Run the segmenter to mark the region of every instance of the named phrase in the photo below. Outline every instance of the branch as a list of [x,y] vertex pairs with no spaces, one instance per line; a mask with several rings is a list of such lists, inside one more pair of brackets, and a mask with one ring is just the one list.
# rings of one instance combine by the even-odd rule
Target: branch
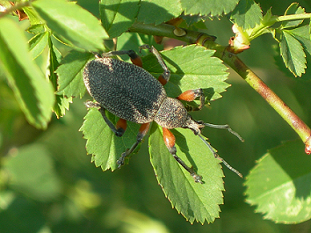
[[13,7],[8,8],[0,14],[0,18],[4,17],[5,15],[13,13],[14,11],[22,9],[24,7],[30,6],[30,3],[33,1],[29,1],[25,2],[22,2],[12,6]]
[[199,44],[209,49],[217,50],[214,55],[222,60],[242,77],[255,91],[259,93],[294,130],[305,144],[305,152],[309,154],[311,153],[311,130],[277,95],[249,68],[234,54],[230,53],[227,47],[222,46],[214,42],[215,37],[199,32],[192,31],[184,29],[186,35],[178,36],[174,34],[175,27],[170,25],[165,24],[157,25],[157,26],[138,23],[134,23],[128,32],[135,32],[144,34],[160,36],[172,38],[187,42],[188,43],[194,43]]

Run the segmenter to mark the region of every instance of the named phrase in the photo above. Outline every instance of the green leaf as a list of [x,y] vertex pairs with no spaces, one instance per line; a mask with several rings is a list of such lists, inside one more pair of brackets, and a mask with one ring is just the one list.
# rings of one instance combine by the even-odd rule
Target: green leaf
[[42,25],[44,23],[42,19],[40,18],[38,14],[33,8],[29,7],[24,7],[23,9],[24,11],[27,15],[29,19],[31,26],[40,25]]
[[222,16],[223,14],[227,14],[233,10],[236,6],[238,4],[239,0],[208,0],[210,1],[202,0],[181,0],[181,6],[185,14],[198,14],[203,15],[218,16]]
[[14,189],[36,200],[45,201],[53,200],[60,194],[61,188],[60,182],[55,172],[53,162],[47,150],[41,145],[37,144],[33,144],[33,145],[16,149],[14,153],[6,159],[4,163],[4,167],[6,172],[9,177],[9,186]]
[[[153,126],[150,132],[151,135],[149,140],[151,160],[155,170],[159,182],[163,188],[164,192],[178,212],[182,213],[191,223],[197,221],[202,223],[206,222],[213,222],[216,217],[219,217],[219,204],[223,203],[222,197],[223,185],[221,167],[207,146],[203,143],[199,137],[195,136],[191,130],[186,130],[180,129],[172,130],[176,136],[178,155],[190,165],[194,165],[197,169],[199,174],[203,176],[205,183],[204,185],[195,183],[192,177],[172,158],[163,141],[162,134],[158,126]],[[210,91],[215,99],[220,97],[220,93],[226,89],[229,85],[224,82],[227,76],[226,68],[218,58],[211,57],[215,51],[207,50],[200,46],[191,45],[186,47],[178,47],[169,51],[165,51],[161,53],[168,66],[172,73],[170,82],[165,85],[167,92],[173,96],[179,95],[183,90],[196,89],[201,87]],[[90,109],[86,116],[81,130],[87,140],[86,146],[88,153],[93,155],[92,158],[96,166],[101,166],[103,170],[111,169],[116,170],[116,161],[124,151],[135,143],[139,125],[129,122],[125,135],[120,138],[116,137],[104,121],[98,110],[94,109]],[[144,66],[150,73],[156,76],[164,72],[153,55],[149,55],[143,58]],[[116,123],[117,117],[107,113],[112,122]]]
[[237,6],[234,10],[231,15],[231,19],[233,19],[236,24],[246,30],[247,29],[255,27],[255,26],[260,24],[260,22],[262,19],[262,12],[260,6],[252,0],[240,0],[239,4]]
[[60,65],[56,72],[58,76],[58,94],[61,94],[67,97],[78,97],[82,98],[86,90],[83,81],[83,71],[84,67],[90,58],[95,57],[90,53],[84,53],[73,50],[67,54],[62,60]]
[[151,24],[153,23],[157,25],[170,20],[171,19],[179,16],[183,11],[181,7],[180,1],[176,0],[165,1],[161,0],[143,0],[145,1],[141,1],[141,4],[137,19],[140,22],[147,24]]
[[[94,162],[96,167],[101,167],[104,171],[110,169],[113,171],[117,168],[117,161],[125,150],[131,147],[136,141],[136,136],[139,129],[139,125],[134,123],[128,122],[127,129],[122,137],[116,137],[112,131],[105,122],[100,112],[96,108],[91,108],[88,112],[84,119],[83,125],[80,129],[83,133],[85,139],[87,139],[86,148],[87,152],[92,155],[92,162]],[[113,115],[107,112],[105,113],[111,121],[115,124],[117,122],[117,118]]]
[[[298,14],[302,14],[306,12],[305,11],[301,6],[300,8],[299,4],[294,2],[287,8],[284,15]],[[300,25],[303,21],[304,20],[291,20],[293,21],[288,21],[282,22],[282,28],[287,28],[296,27]]]
[[7,18],[2,18],[0,21],[0,64],[5,73],[9,83],[21,108],[29,122],[37,128],[46,128],[51,116],[51,110],[55,100],[51,83],[47,81],[42,73],[33,61],[28,51],[27,41],[23,32],[14,22]]
[[[178,96],[183,91],[192,89],[203,88],[206,96],[215,99],[220,97],[220,93],[224,91],[229,85],[223,81],[227,78],[226,67],[222,64],[221,60],[212,56],[214,52],[210,50],[206,50],[204,47],[192,45],[185,47],[178,47],[172,50],[163,52],[162,55],[172,73],[170,81],[165,85],[168,95],[174,97]],[[87,140],[87,152],[94,155],[93,160],[96,166],[102,166],[104,170],[110,169],[114,170],[116,166],[115,162],[123,152],[133,144],[136,140],[136,135],[138,131],[137,125],[133,123],[129,123],[135,130],[131,131],[130,127],[126,130],[126,134],[120,138],[117,138],[106,124],[101,115],[97,110],[91,109],[87,115],[81,128]],[[163,72],[161,67],[153,55],[149,55],[143,58],[144,66],[151,74],[157,76]],[[117,120],[111,114],[110,117],[115,124]]]
[[134,22],[137,16],[139,8],[139,0],[101,0],[99,4],[99,8],[101,17],[101,21],[103,26],[107,32],[110,38],[118,37],[130,27]]
[[[48,66],[49,72],[49,78],[53,85],[55,92],[57,89],[58,77],[56,73],[55,72],[57,68],[58,68],[60,64],[59,62],[61,58],[61,55],[52,42],[51,38],[50,36],[48,40],[49,46],[49,62]],[[69,109],[69,103],[72,103],[72,97],[65,97],[62,95],[56,94],[56,101],[53,107],[53,110],[57,118],[63,117],[68,109]]]
[[304,154],[304,144],[299,140],[287,142],[280,146],[271,150],[260,159],[247,177],[245,184],[247,187],[246,195],[247,195],[247,202],[253,205],[257,205],[256,211],[265,214],[265,218],[270,219],[278,223],[296,223],[305,221],[311,219],[311,202],[310,204],[311,192],[310,188],[311,186],[311,156]]
[[286,32],[288,32],[290,34],[300,42],[305,50],[311,55],[311,42],[310,38],[309,27],[308,25],[303,25],[305,26],[302,26],[295,28],[291,30],[286,30]]
[[69,104],[72,103],[72,97],[66,97],[62,95],[58,95],[57,93],[56,98],[56,102],[53,108],[53,110],[57,118],[63,117],[65,114],[67,109],[68,111],[69,109]]
[[195,183],[193,177],[184,169],[177,162],[169,152],[164,143],[160,127],[155,124],[152,127],[149,139],[149,150],[151,161],[155,171],[156,177],[171,205],[191,223],[195,221],[201,222],[202,224],[206,221],[209,223],[213,222],[219,215],[220,210],[219,205],[223,203],[223,198],[222,191],[224,191],[223,180],[222,181],[223,174],[218,160],[213,155],[207,146],[203,143],[199,137],[194,135],[192,131],[188,129],[176,129],[172,131],[176,138],[177,155],[189,166],[193,166],[199,175],[203,177],[204,184]]
[[43,51],[46,47],[48,43],[49,32],[44,32],[39,34],[38,34],[31,38],[29,42],[29,50],[31,55],[33,59],[36,59]]
[[[168,67],[171,72],[171,77],[169,82],[164,86],[169,97],[176,97],[183,92],[187,90],[202,88],[206,96],[213,100],[221,97],[220,93],[230,86],[230,85],[225,82],[229,73],[226,72],[227,68],[220,59],[213,57],[214,51],[205,49],[203,46],[191,45],[189,46],[181,47],[177,47],[171,50],[161,52],[161,54]],[[162,74],[163,70],[157,61],[154,55],[151,54],[143,58],[143,67],[150,72],[153,76],[157,77]]]
[[74,45],[85,50],[90,51],[97,51],[104,50],[103,40],[108,38],[108,36],[104,29],[101,26],[98,20],[90,13],[79,6],[73,3],[62,0],[53,0],[53,4],[48,0],[39,0],[33,2],[32,5],[36,11],[45,22],[50,29],[60,36],[71,42]]
[[45,30],[44,25],[46,24],[36,24],[31,26],[26,30],[29,34],[30,33],[36,35],[36,34],[40,34],[45,32]]
[[296,76],[300,76],[305,72],[306,64],[306,56],[303,50],[303,48],[301,44],[296,38],[292,36],[288,30],[284,30],[283,32],[282,30],[282,36],[281,40],[279,44],[280,48],[280,52],[284,62],[287,68]]

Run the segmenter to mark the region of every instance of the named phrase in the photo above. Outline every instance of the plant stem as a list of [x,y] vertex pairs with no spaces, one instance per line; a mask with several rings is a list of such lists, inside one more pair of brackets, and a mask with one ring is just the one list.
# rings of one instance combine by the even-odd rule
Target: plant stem
[[280,16],[276,18],[276,21],[279,22],[287,21],[296,20],[310,19],[311,17],[311,13],[304,13],[302,14],[295,14]]
[[215,37],[202,33],[183,29],[187,33],[183,36],[175,36],[174,31],[175,27],[170,25],[165,24],[154,26],[156,25],[148,25],[139,23],[135,23],[129,30],[129,32],[135,32],[152,35],[167,37],[176,39],[190,43],[197,43],[207,48],[216,50],[215,55],[222,60],[242,77],[255,91],[259,93],[294,130],[306,145],[306,153],[311,153],[311,130],[277,95],[249,68],[234,54],[230,53],[227,49],[227,47],[222,46],[214,42]]
[[0,14],[0,18],[4,17],[4,16],[13,12],[17,10],[19,10],[23,8],[24,7],[30,6],[30,3],[33,1],[28,1],[26,2],[22,2],[18,4],[11,6],[13,7],[8,8],[3,12]]

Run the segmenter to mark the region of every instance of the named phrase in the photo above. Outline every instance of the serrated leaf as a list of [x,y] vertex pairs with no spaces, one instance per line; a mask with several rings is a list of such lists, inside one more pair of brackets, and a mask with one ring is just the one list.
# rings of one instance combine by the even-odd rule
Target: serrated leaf
[[[49,78],[53,85],[55,92],[57,89],[58,76],[55,72],[55,70],[59,67],[60,63],[61,55],[59,51],[54,46],[52,42],[51,37],[50,36],[48,40],[49,44],[49,57],[48,62],[49,62],[48,66],[49,72]],[[56,101],[53,107],[53,110],[57,118],[63,117],[67,111],[65,110],[69,110],[69,104],[72,103],[72,96],[68,97],[68,98],[62,95],[56,94]]]
[[28,30],[25,30],[29,33],[36,35],[36,34],[40,34],[45,32],[44,24],[35,24],[37,25],[33,25],[26,29]]
[[29,19],[31,26],[39,25],[43,25],[44,22],[43,21],[39,16],[36,11],[32,8],[30,7],[24,7],[23,9],[24,11],[27,15]]
[[31,55],[33,59],[36,59],[43,51],[46,47],[48,43],[49,32],[44,32],[39,34],[38,34],[31,38],[29,42],[29,50]]
[[252,0],[240,0],[239,4],[237,6],[234,10],[231,15],[231,19],[233,19],[236,24],[246,30],[246,29],[253,28],[258,24],[259,24],[262,19],[262,12],[260,6]]
[[137,16],[139,8],[139,0],[101,0],[99,4],[100,15],[102,24],[105,29],[110,37],[110,38],[114,38],[119,36],[129,28],[134,22]]
[[108,36],[104,29],[101,26],[99,22],[92,14],[85,10],[81,7],[73,3],[62,0],[53,0],[53,4],[48,0],[40,0],[32,2],[32,5],[36,11],[45,22],[50,29],[60,36],[68,40],[74,45],[85,50],[90,51],[97,51],[104,50],[103,40],[108,38]]
[[[92,155],[92,160],[96,167],[101,167],[104,171],[110,169],[113,171],[117,168],[117,161],[125,150],[131,147],[136,141],[136,136],[139,129],[139,125],[134,123],[128,122],[127,129],[122,137],[116,137],[112,131],[105,122],[100,112],[96,108],[91,108],[88,112],[84,119],[83,124],[79,131],[82,131],[85,139],[87,139],[86,148],[87,152]],[[117,122],[117,118],[113,115],[107,112],[108,117],[114,124]]]
[[224,191],[223,182],[222,178],[223,174],[218,160],[213,155],[207,146],[203,143],[199,137],[194,135],[192,131],[188,129],[176,129],[172,131],[176,138],[177,155],[189,166],[194,166],[198,174],[203,177],[204,184],[195,183],[194,180],[186,170],[181,167],[169,152],[164,143],[160,127],[155,124],[152,127],[149,139],[149,151],[152,165],[153,165],[157,179],[163,190],[166,196],[170,201],[172,206],[188,220],[192,224],[195,220],[203,224],[206,220],[209,223],[213,222],[219,215],[220,210],[219,205],[223,203],[223,198],[222,191]]
[[307,25],[303,25],[305,26],[302,26],[295,28],[291,30],[286,30],[286,32],[287,32],[297,39],[302,45],[305,50],[311,55],[311,43],[309,31],[309,26]]
[[303,48],[299,41],[292,36],[287,30],[283,30],[285,31],[282,31],[282,35],[281,42],[279,43],[281,55],[286,66],[295,76],[300,76],[305,72],[306,64],[306,56],[303,50]]
[[[171,72],[171,77],[169,82],[164,87],[169,97],[176,97],[184,91],[201,88],[204,90],[204,94],[214,100],[221,97],[220,93],[230,86],[230,85],[224,82],[227,79],[228,73],[226,72],[227,68],[220,59],[213,57],[214,51],[205,49],[203,46],[192,45],[188,46],[182,47],[177,47],[171,50],[163,51],[161,54]],[[143,58],[143,67],[150,72],[153,76],[157,77],[164,72],[154,56],[151,54]]]
[[66,97],[62,95],[56,95],[56,100],[55,104],[53,108],[53,110],[57,118],[63,117],[65,114],[67,109],[68,110],[69,110],[69,106],[71,102],[72,104],[72,97]]
[[140,2],[142,3],[141,4],[139,12],[137,18],[138,21],[147,24],[155,24],[157,25],[170,20],[170,19],[180,16],[183,11],[182,7],[181,6],[180,1],[176,0],[162,1],[164,0],[145,0]]
[[42,73],[33,61],[28,51],[27,41],[23,32],[14,22],[9,19],[4,17],[5,18],[0,19],[0,63],[4,71],[17,100],[28,121],[37,128],[46,128],[51,116],[51,110],[55,100],[52,85],[46,79]]
[[227,14],[233,10],[236,6],[238,4],[239,0],[208,0],[210,1],[202,0],[181,0],[181,6],[185,14],[196,14],[212,16],[222,16],[223,14]]
[[245,184],[247,187],[246,193],[248,202],[252,205],[257,205],[256,211],[265,214],[265,218],[270,219],[278,223],[296,223],[305,221],[311,218],[311,189],[310,191],[311,183],[311,156],[304,154],[304,144],[299,140],[287,142],[280,146],[271,150],[260,159],[247,177]]
[[85,88],[82,75],[84,67],[90,58],[91,59],[94,55],[90,53],[84,53],[77,51],[73,50],[67,54],[62,60],[60,65],[56,72],[58,76],[58,93],[68,97],[78,97],[78,95],[81,99],[85,92]]
[[[222,178],[223,174],[219,165],[219,161],[215,159],[207,146],[190,130],[177,129],[172,131],[176,134],[178,152],[184,160],[197,167],[199,174],[204,176],[203,178],[206,183],[202,185],[195,183],[192,177],[178,165],[169,153],[164,143],[158,126],[153,126],[151,130],[151,134],[149,142],[152,161],[160,183],[163,187],[165,193],[171,201],[173,206],[191,222],[197,221],[202,223],[206,222],[213,222],[216,217],[219,217],[219,204],[223,203],[222,197],[223,185]],[[169,95],[176,96],[185,90],[202,88],[214,94],[213,99],[219,98],[221,92],[225,90],[229,85],[224,82],[227,76],[226,68],[220,59],[212,57],[215,51],[207,50],[203,47],[194,45],[185,47],[178,47],[172,50],[163,52],[162,55],[172,73],[170,81],[165,87]],[[139,125],[129,122],[125,135],[120,138],[116,137],[104,121],[100,113],[95,109],[90,109],[80,130],[84,133],[87,143],[86,147],[89,154],[92,154],[92,161],[94,161],[96,166],[101,166],[103,170],[111,169],[112,170],[116,169],[116,161],[125,150],[133,145],[136,140]],[[144,67],[153,75],[157,76],[163,72],[161,67],[153,55],[149,55],[143,58]],[[106,113],[115,125],[117,118],[111,114]],[[167,165],[169,172],[164,174]],[[166,162],[167,158],[171,162]]]
[[[299,3],[296,3],[294,2],[287,8],[284,15],[298,14],[302,14],[306,12],[305,11],[301,6],[300,8]],[[282,22],[282,28],[286,28],[295,27],[299,26],[303,21],[304,20],[291,20],[293,21],[288,21]]]

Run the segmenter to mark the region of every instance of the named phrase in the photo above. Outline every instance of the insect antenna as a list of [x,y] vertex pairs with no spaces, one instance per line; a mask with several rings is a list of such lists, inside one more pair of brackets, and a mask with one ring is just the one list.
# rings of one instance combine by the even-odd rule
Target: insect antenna
[[237,132],[233,131],[229,125],[228,124],[224,125],[217,125],[209,123],[202,122],[203,125],[206,126],[213,128],[222,129],[226,129],[232,134],[237,137],[240,141],[244,142],[244,140]]
[[[205,144],[206,144],[213,154],[215,158],[219,159],[228,169],[235,173],[240,177],[243,178],[243,176],[239,171],[234,168],[229,164],[221,157],[217,154],[217,153],[209,143],[209,142],[204,139],[201,135],[202,134],[198,134],[198,135]],[[230,126],[229,128],[231,129]],[[235,133],[234,130],[233,132]]]

